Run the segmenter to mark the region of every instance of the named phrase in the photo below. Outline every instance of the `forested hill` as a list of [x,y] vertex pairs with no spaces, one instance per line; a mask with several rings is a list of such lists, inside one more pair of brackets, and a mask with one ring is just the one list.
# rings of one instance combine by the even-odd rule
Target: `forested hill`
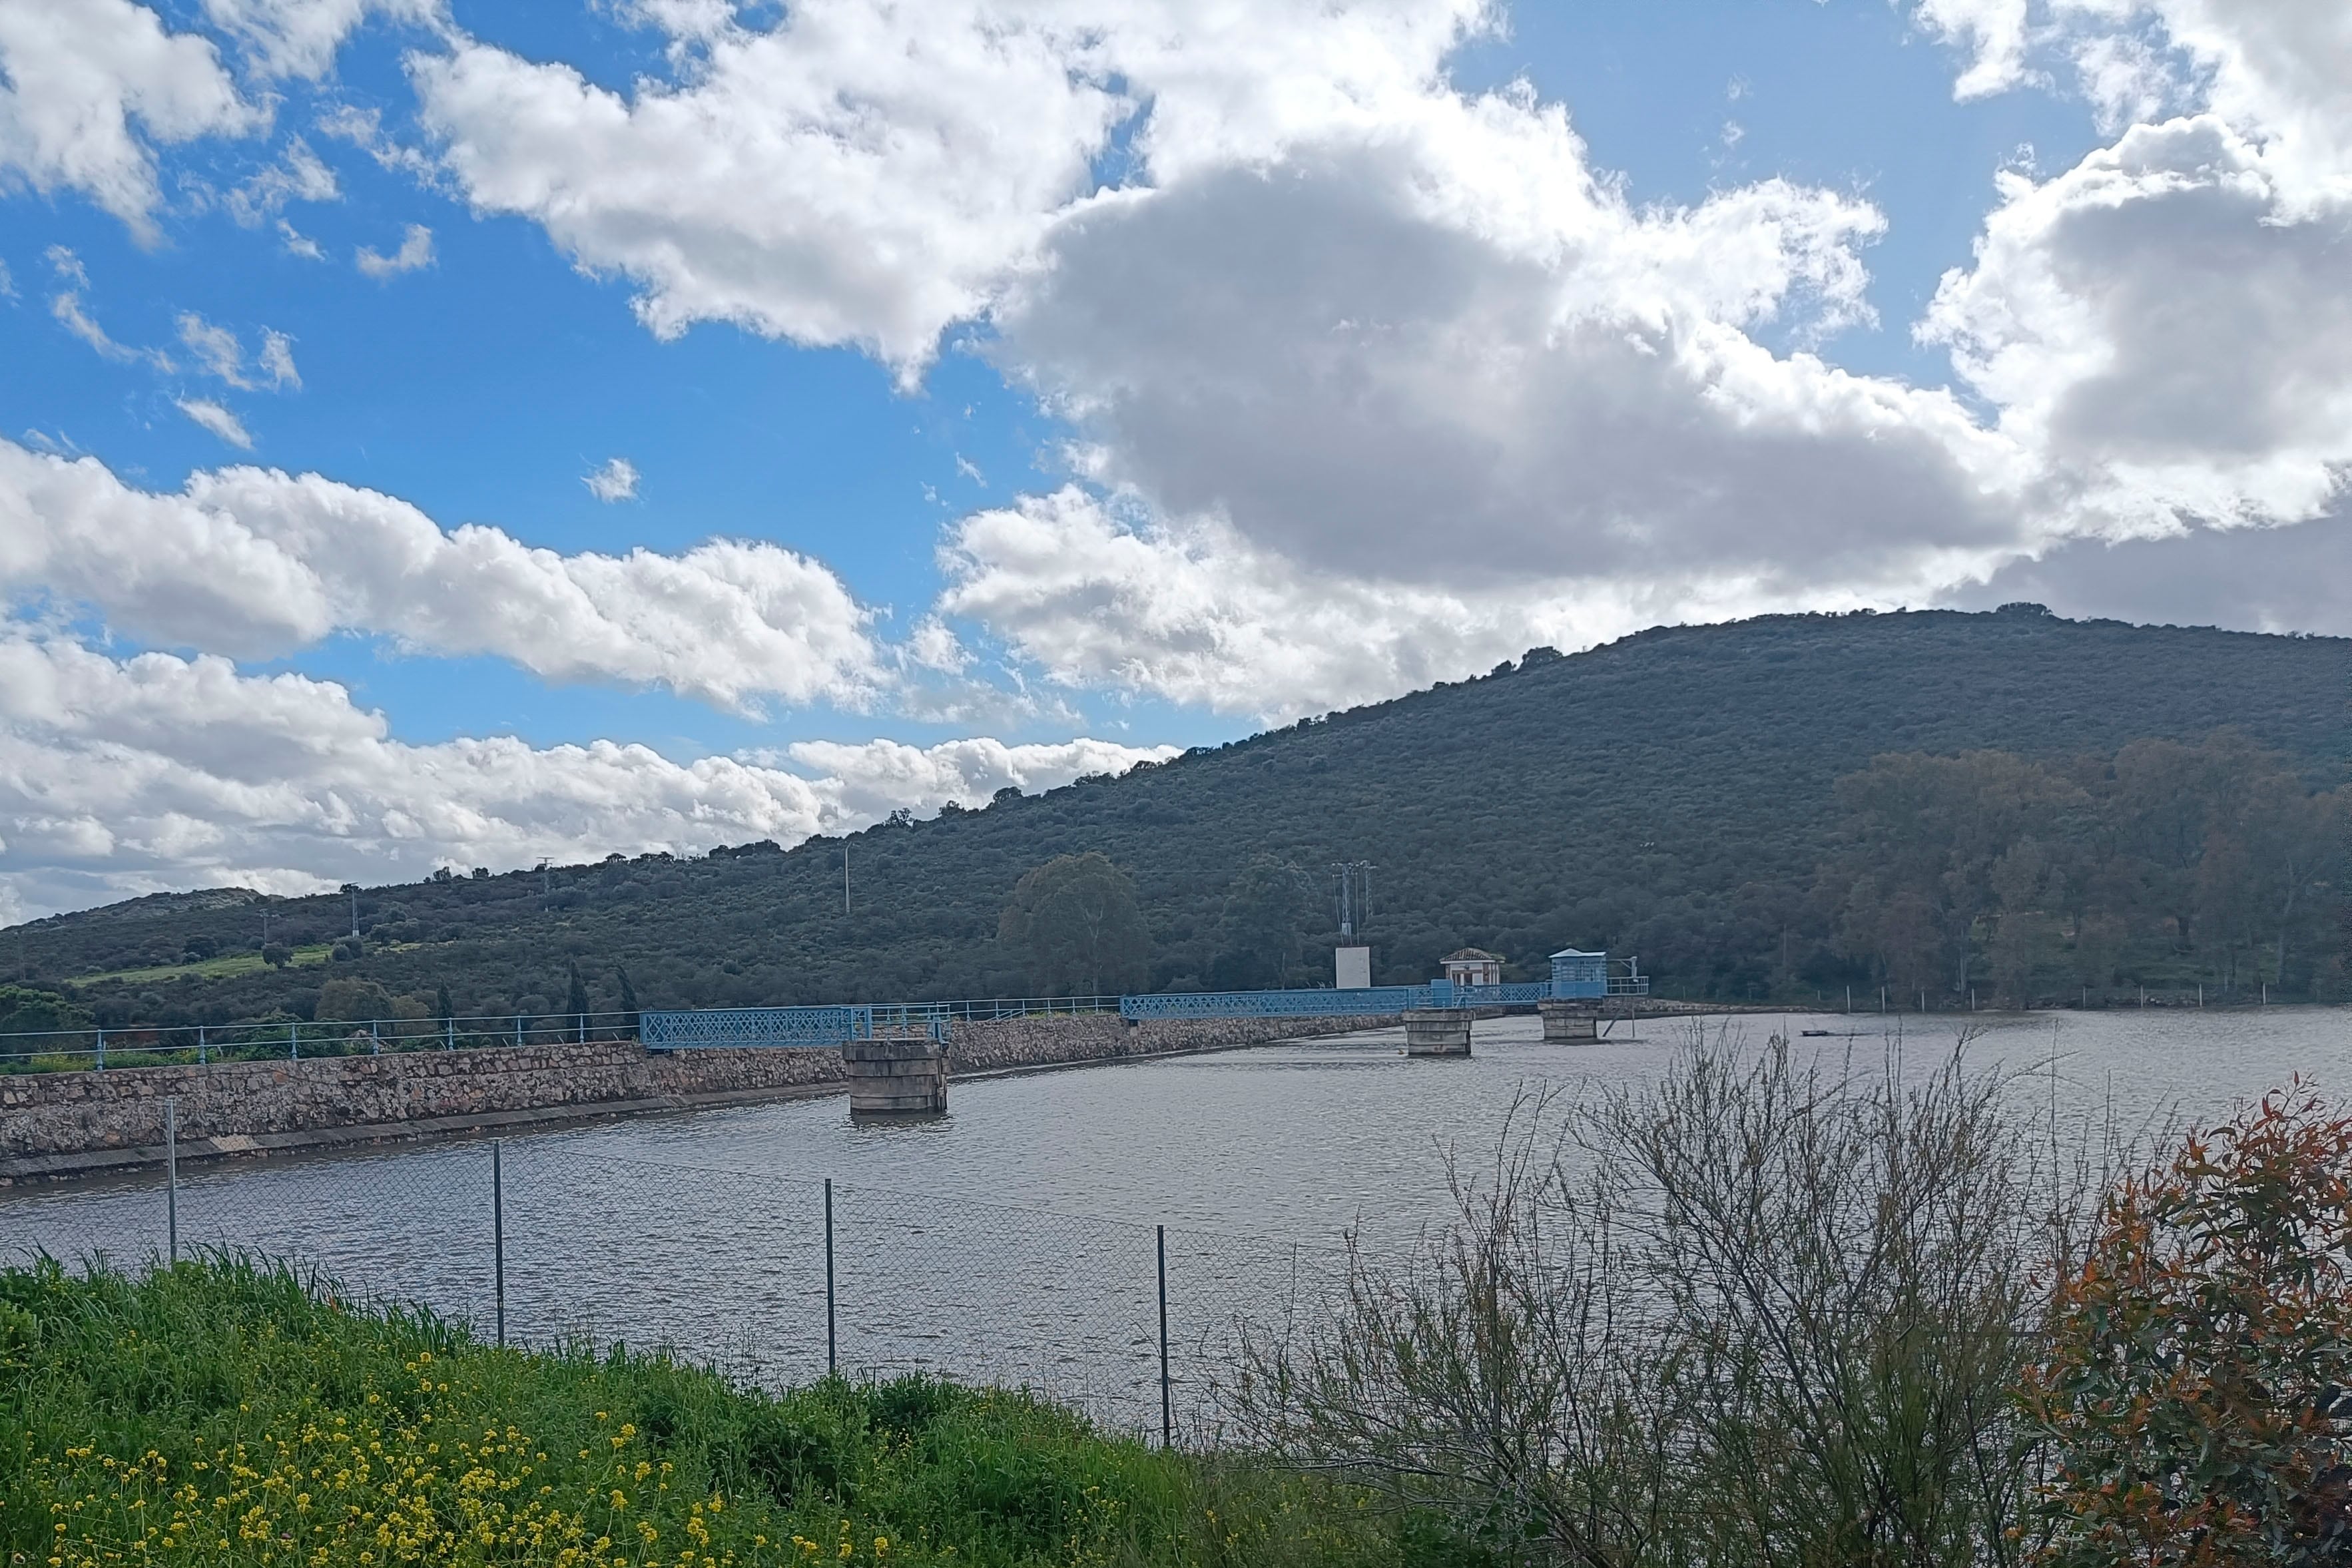
[[[2314,791],[2345,781],[2352,641],[2063,621],[2029,605],[1980,615],[1945,612],[1789,617],[1648,632],[1573,657],[1541,650],[1485,676],[1193,752],[1161,766],[849,835],[856,906],[842,911],[842,840],[646,858],[367,889],[359,900],[365,951],[330,961],[314,948],[349,929],[345,898],[266,899],[236,890],[152,897],[22,925],[0,937],[0,971],[72,992],[108,1022],[177,1022],[312,1009],[325,978],[361,978],[411,998],[447,987],[460,1013],[560,1010],[575,962],[597,1007],[616,1006],[621,968],[646,1006],[1032,994],[1025,956],[996,941],[1000,912],[1021,875],[1053,856],[1099,850],[1133,876],[1151,936],[1150,983],[1181,989],[1270,977],[1249,925],[1227,910],[1244,871],[1270,855],[1327,886],[1332,861],[1372,862],[1377,978],[1423,978],[1444,952],[1469,944],[1505,953],[1517,977],[1564,944],[1636,954],[1670,994],[1745,997],[1891,971],[1900,962],[1840,925],[1843,893],[1822,891],[1825,864],[1856,852],[1855,802],[1838,784],[1887,753],[2012,752],[2089,780],[2128,744],[2154,737],[2197,744],[2233,728]],[[1329,902],[1298,924],[1290,978],[1328,977]],[[263,913],[296,963],[259,966]],[[1938,906],[1964,946],[1979,916]],[[2063,878],[2049,873],[2030,895],[2056,908]]]

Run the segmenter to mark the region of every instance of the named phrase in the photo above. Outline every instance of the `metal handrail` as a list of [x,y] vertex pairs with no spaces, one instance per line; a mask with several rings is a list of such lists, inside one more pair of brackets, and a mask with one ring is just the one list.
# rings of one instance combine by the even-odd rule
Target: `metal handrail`
[[[214,1061],[379,1054],[383,1051],[558,1044],[636,1038],[641,1010],[602,1009],[584,1012],[349,1019],[275,1019],[203,1024],[104,1027],[0,1033],[0,1072],[98,1069],[125,1065],[206,1064]],[[896,1028],[956,1021],[997,1021],[1044,1015],[1083,1015],[1118,1011],[1118,997],[961,998],[940,1001],[845,1004],[871,1009]]]

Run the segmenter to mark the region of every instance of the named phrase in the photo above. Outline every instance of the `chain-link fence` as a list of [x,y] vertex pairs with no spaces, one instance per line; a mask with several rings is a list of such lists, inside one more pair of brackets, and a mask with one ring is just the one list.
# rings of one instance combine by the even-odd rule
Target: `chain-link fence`
[[355,1295],[423,1302],[491,1338],[540,1345],[567,1340],[671,1349],[771,1386],[806,1383],[832,1370],[860,1379],[921,1372],[966,1382],[1032,1388],[1118,1428],[1198,1443],[1215,1440],[1245,1330],[1275,1331],[1324,1307],[1345,1282],[1341,1246],[1146,1224],[810,1176],[614,1158],[551,1142],[478,1141],[282,1164],[224,1164],[0,1194],[0,1262],[40,1256],[133,1268],[211,1249],[251,1249],[295,1260]]

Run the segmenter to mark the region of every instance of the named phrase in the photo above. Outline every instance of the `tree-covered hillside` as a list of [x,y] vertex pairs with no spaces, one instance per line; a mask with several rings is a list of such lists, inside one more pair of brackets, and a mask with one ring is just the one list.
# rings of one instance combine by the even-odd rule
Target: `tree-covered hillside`
[[[363,889],[357,901],[363,942],[324,952],[352,924],[348,897],[268,898],[231,889],[152,897],[37,922],[0,936],[0,974],[70,991],[105,1022],[176,1022],[310,1012],[329,976],[371,980],[393,997],[430,998],[446,986],[460,1013],[562,1010],[576,962],[596,1008],[616,1007],[622,969],[645,1006],[1034,994],[1025,954],[998,930],[1023,875],[1055,856],[1100,851],[1133,878],[1150,933],[1152,983],[1189,988],[1266,978],[1265,910],[1240,906],[1284,863],[1325,884],[1333,861],[1371,862],[1377,979],[1424,978],[1444,952],[1468,944],[1505,953],[1520,977],[1563,944],[1634,954],[1671,995],[1742,998],[1939,967],[1853,930],[1856,846],[1904,837],[1885,800],[1838,787],[1884,755],[2010,751],[2081,779],[2137,739],[2202,743],[2219,729],[2280,755],[2305,790],[2346,780],[2352,641],[2063,621],[2025,605],[1999,612],[1787,617],[1650,632],[1570,658],[1541,649],[1487,675],[1191,753],[1164,765],[780,850],[762,845]],[[1296,977],[1328,977],[1334,921],[1327,902],[1297,934]],[[844,851],[850,857],[852,908],[843,912]]]

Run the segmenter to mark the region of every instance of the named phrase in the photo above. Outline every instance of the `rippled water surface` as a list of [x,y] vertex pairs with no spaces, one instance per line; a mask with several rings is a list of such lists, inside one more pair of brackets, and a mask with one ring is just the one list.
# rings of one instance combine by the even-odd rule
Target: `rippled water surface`
[[[1262,1321],[1332,1287],[1341,1230],[1356,1227],[1373,1249],[1399,1248],[1444,1210],[1441,1147],[1489,1148],[1515,1094],[1540,1084],[1575,1094],[1643,1082],[1699,1028],[1760,1042],[1775,1030],[1867,1070],[1936,1060],[1960,1041],[1970,1062],[2031,1074],[2023,1088],[2066,1116],[2141,1128],[2167,1116],[2210,1119],[2297,1074],[2352,1093],[2352,1009],[2280,1008],[2263,1011],[2136,1010],[1931,1019],[1790,1015],[1643,1023],[1636,1037],[1547,1047],[1534,1018],[1481,1020],[1470,1060],[1405,1059],[1395,1029],[1243,1051],[957,1082],[945,1119],[903,1126],[853,1125],[841,1097],[623,1120],[503,1138],[495,1215],[489,1141],[481,1138],[314,1157],[189,1166],[177,1192],[182,1246],[253,1246],[312,1260],[355,1286],[425,1301],[496,1332],[498,1230],[502,1229],[509,1333],[668,1343],[773,1381],[816,1375],[828,1357],[825,1179],[832,1179],[833,1354],[845,1369],[879,1374],[919,1367],[1044,1385],[1137,1427],[1159,1420],[1158,1227],[1164,1227],[1172,1374],[1183,1408],[1215,1374],[1236,1314]],[[0,1248],[138,1260],[164,1246],[166,1196],[158,1176],[0,1190]]]

